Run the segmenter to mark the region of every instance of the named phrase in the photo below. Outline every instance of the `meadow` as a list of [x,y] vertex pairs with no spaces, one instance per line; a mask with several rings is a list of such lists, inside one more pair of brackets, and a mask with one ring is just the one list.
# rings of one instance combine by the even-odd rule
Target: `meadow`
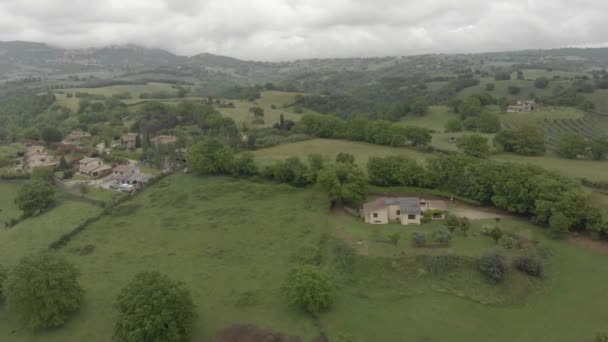
[[261,127],[268,127],[272,126],[279,121],[280,115],[283,114],[285,120],[291,120],[297,122],[302,115],[315,112],[303,108],[301,113],[295,113],[294,109],[291,105],[295,102],[295,98],[300,93],[292,93],[276,91],[264,91],[259,99],[252,101],[230,100],[224,100],[234,104],[235,108],[217,108],[223,115],[231,118],[238,123],[245,123],[252,126],[251,123],[255,116],[248,110],[252,107],[257,106],[264,109],[264,124],[260,124]]
[[[519,234],[534,242],[533,248],[544,256],[547,267],[545,279],[535,281],[512,270],[504,284],[494,286],[480,276],[471,259],[494,247],[494,241],[480,233],[482,226],[494,224],[493,220],[475,220],[468,238],[457,234],[449,248],[413,248],[408,241],[412,231],[431,232],[442,228],[440,222],[408,227],[392,225],[370,227],[351,217],[330,212],[328,197],[318,188],[295,188],[285,185],[217,177],[201,178],[176,174],[162,180],[138,196],[114,209],[111,214],[94,223],[58,252],[77,265],[82,274],[81,282],[86,292],[84,306],[61,328],[34,333],[25,330],[5,308],[0,307],[0,339],[17,342],[44,341],[110,341],[116,312],[113,305],[118,291],[140,270],[158,270],[183,283],[191,290],[198,314],[195,324],[193,341],[212,341],[217,331],[232,324],[249,323],[304,337],[306,342],[319,333],[311,318],[286,304],[280,288],[286,273],[301,255],[302,247],[325,244],[323,263],[336,268],[334,248],[343,241],[358,252],[349,271],[336,267],[337,299],[331,310],[319,317],[323,328],[331,335],[348,332],[367,341],[545,341],[549,342],[588,341],[605,327],[606,308],[602,300],[608,276],[605,254],[565,242],[547,239],[543,230],[520,219],[503,219],[500,224],[504,230]],[[20,256],[45,248],[49,240],[63,232],[62,227],[77,223],[86,215],[94,215],[96,211],[79,207],[80,203],[62,202],[58,207],[39,217],[27,220],[9,230],[0,230],[1,263],[11,265]],[[463,258],[457,269],[446,274],[437,274],[425,270],[419,256],[445,254]],[[397,247],[388,242],[388,234],[402,233]],[[3,203],[8,203],[8,191],[2,193]]]
[[[409,148],[380,146],[366,143],[326,139],[314,139],[306,141],[284,144],[254,151],[256,159],[262,163],[270,163],[276,160],[282,160],[294,155],[305,160],[309,154],[320,154],[332,159],[340,152],[346,152],[354,155],[358,164],[365,167],[369,157],[374,156],[403,155],[415,159],[421,163],[435,154],[425,153]],[[507,153],[500,153],[491,156],[492,159],[499,161],[529,164],[538,166],[575,178],[586,178],[598,181],[608,181],[608,161],[598,161],[563,159],[551,156],[530,157]],[[447,142],[448,133],[434,134],[433,145],[447,149],[456,149],[455,144]],[[444,141],[438,142],[434,140],[443,137]]]

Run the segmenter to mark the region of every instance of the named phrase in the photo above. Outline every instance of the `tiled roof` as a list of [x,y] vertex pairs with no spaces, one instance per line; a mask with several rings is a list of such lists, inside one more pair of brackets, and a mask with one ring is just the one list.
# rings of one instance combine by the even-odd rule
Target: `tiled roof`
[[416,197],[396,197],[394,198],[387,197],[383,198],[379,198],[372,202],[364,204],[363,209],[364,214],[365,214],[382,209],[390,205],[399,205],[401,213],[412,214],[418,214],[421,212],[420,203],[419,205],[420,199]]

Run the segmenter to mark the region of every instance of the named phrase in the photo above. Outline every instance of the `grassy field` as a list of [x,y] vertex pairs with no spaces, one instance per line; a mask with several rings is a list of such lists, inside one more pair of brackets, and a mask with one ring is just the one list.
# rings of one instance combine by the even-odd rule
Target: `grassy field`
[[4,229],[4,221],[9,218],[17,218],[22,213],[14,206],[13,202],[16,194],[21,185],[20,183],[6,182],[0,182],[0,205],[3,210],[0,214],[2,227],[0,229],[0,263],[6,266],[13,264],[23,255],[45,249],[61,235],[70,231],[78,224],[86,219],[99,213],[102,210],[87,203],[64,199],[59,193],[57,206],[48,212],[25,220],[10,229]]
[[[178,280],[184,281],[192,292],[199,316],[196,325],[194,341],[210,340],[217,330],[234,323],[251,322],[308,337],[315,335],[316,330],[311,321],[288,307],[280,295],[280,286],[289,266],[294,249],[303,244],[316,242],[327,228],[326,212],[329,202],[325,195],[312,189],[298,190],[287,186],[258,184],[221,178],[201,179],[185,176],[174,176],[161,182],[135,199],[124,204],[110,216],[90,226],[61,252],[82,270],[82,283],[86,291],[85,306],[66,327],[40,335],[34,335],[19,328],[18,324],[4,312],[0,310],[0,341],[8,337],[1,332],[18,331],[10,337],[11,341],[31,341],[39,339],[46,341],[110,341],[115,311],[113,303],[119,290],[138,272],[144,270],[159,270]],[[77,251],[87,245],[95,245],[92,255],[80,256]]]
[[132,99],[122,101],[128,104],[136,103],[142,101],[139,97],[142,93],[163,92],[175,93],[175,89],[172,88],[173,84],[163,83],[149,83],[142,85],[122,85],[94,88],[74,88],[62,89],[63,94],[56,94],[57,100],[56,102],[73,110],[77,110],[80,99],[75,97],[68,98],[65,93],[70,93],[83,92],[91,94],[103,95],[110,98],[113,95],[128,92],[132,94]]
[[389,147],[359,142],[354,142],[342,140],[320,139],[311,140],[294,143],[280,145],[255,151],[256,159],[262,163],[269,163],[275,160],[281,160],[293,156],[297,156],[304,160],[311,154],[320,154],[333,160],[338,152],[345,152],[353,154],[360,165],[365,166],[369,157],[374,156],[403,155],[421,161],[430,155],[410,149]]
[[567,176],[575,178],[583,178],[583,177],[598,181],[608,181],[608,161],[573,160],[547,156],[539,157],[529,157],[512,154],[503,153],[492,157],[495,160],[520,163],[527,163],[539,166],[547,169],[552,170]]
[[[328,197],[316,188],[299,189],[281,185],[223,178],[205,178],[177,175],[165,179],[89,227],[59,252],[78,266],[82,273],[81,282],[86,290],[84,307],[62,328],[36,333],[23,329],[4,308],[0,307],[0,339],[14,342],[53,341],[110,341],[116,312],[113,304],[118,292],[139,270],[158,270],[185,283],[192,293],[199,315],[195,323],[193,341],[211,341],[218,330],[235,323],[251,323],[311,339],[319,332],[311,319],[287,305],[279,289],[301,247],[326,241],[325,263],[332,265],[332,245],[342,240],[358,251],[353,268],[347,272],[337,269],[338,297],[331,311],[319,317],[329,335],[347,331],[367,341],[544,341],[549,342],[590,341],[596,332],[606,328],[604,318],[608,311],[602,300],[608,278],[608,267],[604,254],[562,242],[547,239],[541,229],[521,220],[502,219],[502,229],[524,235],[547,259],[547,274],[545,280],[533,280],[515,272],[510,273],[506,282],[500,285],[490,284],[479,275],[471,258],[495,246],[491,239],[479,234],[481,226],[495,222],[491,220],[474,221],[470,237],[456,235],[450,248],[415,249],[409,245],[409,234],[415,230],[429,233],[442,227],[439,222],[421,226],[368,226],[352,217],[330,213]],[[0,230],[0,260],[9,265],[22,255],[44,247],[67,227],[96,212],[67,201],[45,215],[26,221],[10,230]],[[463,263],[454,271],[441,275],[427,272],[418,261],[419,255],[451,254],[464,257]],[[388,235],[400,231],[402,238],[396,247],[386,242]],[[79,254],[84,246],[94,246],[90,255]]]
[[265,114],[264,119],[265,123],[261,126],[271,126],[278,122],[281,114],[284,115],[285,120],[292,120],[297,122],[302,115],[313,112],[304,108],[302,113],[295,113],[293,107],[285,107],[294,103],[297,93],[291,93],[275,91],[264,91],[260,99],[251,102],[247,101],[229,100],[225,100],[234,103],[235,108],[217,108],[222,114],[233,119],[238,123],[245,123],[250,124],[254,118],[253,114],[249,110],[251,107],[258,106],[264,109]]

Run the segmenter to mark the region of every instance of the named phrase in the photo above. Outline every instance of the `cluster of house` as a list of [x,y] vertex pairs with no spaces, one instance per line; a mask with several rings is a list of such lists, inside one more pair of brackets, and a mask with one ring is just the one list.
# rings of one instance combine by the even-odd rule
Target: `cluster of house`
[[38,144],[27,146],[27,151],[23,159],[21,166],[22,169],[31,169],[37,167],[54,167],[58,165],[57,159],[53,156],[49,154],[44,146]]
[[416,224],[420,224],[425,211],[432,210],[431,217],[432,220],[440,220],[445,218],[445,213],[447,209],[447,203],[442,200],[429,200],[416,197],[382,197],[368,203],[364,204],[362,213],[366,223],[373,224],[378,224],[399,223],[403,225]]
[[507,108],[507,112],[512,113],[518,112],[519,113],[527,112],[531,112],[535,110],[537,107],[536,101],[532,100],[517,100],[516,104],[508,106]]

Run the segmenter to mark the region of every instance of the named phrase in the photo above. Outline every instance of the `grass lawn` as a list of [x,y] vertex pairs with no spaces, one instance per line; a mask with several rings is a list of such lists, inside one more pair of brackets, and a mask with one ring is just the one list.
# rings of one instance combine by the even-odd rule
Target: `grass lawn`
[[608,181],[608,161],[601,161],[579,160],[566,159],[548,156],[534,157],[529,157],[506,153],[502,153],[491,157],[496,160],[520,163],[527,163],[539,166],[549,170],[552,170],[564,175],[575,178],[586,178],[598,181]]
[[[199,316],[195,324],[194,341],[212,340],[217,330],[234,323],[250,322],[310,338],[317,333],[312,321],[288,307],[280,293],[281,282],[289,268],[294,249],[303,244],[316,242],[327,229],[327,211],[329,201],[326,195],[313,189],[296,189],[288,186],[272,184],[259,184],[222,178],[203,179],[180,175],[176,175],[162,181],[131,201],[127,202],[109,216],[90,226],[60,252],[79,267],[82,272],[81,281],[86,291],[84,309],[64,327],[37,336],[25,331],[4,311],[0,311],[0,341],[8,337],[8,332],[15,329],[16,333],[10,336],[10,341],[29,341],[42,338],[46,341],[110,341],[115,314],[114,301],[118,292],[137,272],[145,270],[159,270],[177,280],[183,281],[192,292]],[[95,245],[92,255],[80,256],[75,252],[85,245]]]
[[257,159],[262,163],[268,163],[277,160],[281,160],[295,155],[305,161],[309,154],[321,154],[333,160],[338,152],[345,152],[353,154],[360,165],[364,167],[370,156],[404,155],[420,161],[431,155],[419,152],[412,149],[383,146],[359,142],[354,142],[343,140],[319,139],[312,140],[280,145],[264,149],[260,149],[254,152]]
[[[0,307],[0,339],[13,342],[48,341],[77,341],[104,342],[110,340],[116,311],[113,305],[118,292],[140,270],[158,270],[183,283],[191,290],[199,315],[195,323],[193,341],[211,341],[219,329],[237,323],[251,323],[302,337],[307,341],[318,333],[311,319],[287,305],[280,289],[286,273],[294,264],[293,258],[300,255],[301,247],[325,242],[324,263],[337,268],[335,246],[341,239],[359,252],[350,271],[336,268],[337,299],[330,311],[319,316],[321,323],[330,336],[340,332],[348,332],[367,341],[494,341],[553,342],[590,341],[596,332],[606,329],[605,320],[608,309],[602,300],[608,280],[608,266],[604,254],[565,242],[547,239],[541,229],[521,220],[502,219],[501,224],[505,230],[519,233],[539,243],[530,247],[546,256],[547,272],[545,280],[534,280],[513,271],[501,285],[489,284],[477,271],[473,257],[494,246],[490,237],[478,235],[482,224],[493,224],[492,220],[474,221],[469,237],[457,235],[449,248],[414,249],[409,243],[409,234],[415,230],[428,233],[441,228],[440,222],[419,226],[402,227],[397,225],[369,226],[351,217],[331,214],[327,196],[317,188],[298,189],[289,186],[216,177],[209,178],[175,175],[164,179],[133,199],[116,208],[112,214],[91,225],[59,252],[78,266],[82,273],[81,282],[86,291],[84,307],[61,328],[34,333],[25,330],[5,308]],[[0,230],[0,260],[10,265],[23,254],[42,248],[85,215],[92,215],[96,209],[84,209],[78,202],[66,202],[46,214],[26,221],[10,230]],[[455,270],[442,274],[427,271],[420,261],[420,255],[452,254],[463,257]],[[402,236],[397,246],[386,243],[387,235],[400,231]],[[95,246],[91,255],[79,255],[81,247]]]
[[[0,230],[0,264],[7,266],[14,264],[17,260],[26,254],[46,249],[50,243],[54,241],[63,234],[69,232],[78,224],[86,219],[99,213],[101,209],[89,204],[71,200],[65,200],[59,193],[57,206],[46,213],[24,220],[12,228],[4,229],[4,221],[8,218],[14,218],[19,217],[21,213],[12,203],[17,192],[21,185],[19,184],[0,182],[0,204],[3,210],[0,214],[2,220]],[[0,331],[2,331],[2,323],[0,323]]]
[[[281,114],[284,115],[285,120],[292,120],[296,122],[305,114],[315,112],[305,109],[300,113],[295,113],[293,107],[283,108],[286,106],[293,104],[298,93],[294,93],[274,91],[263,91],[261,98],[252,102],[235,100],[225,100],[234,103],[235,108],[217,108],[222,114],[233,119],[238,123],[245,123],[250,124],[254,118],[253,114],[248,110],[252,107],[258,106],[264,109],[265,115],[264,115],[265,127],[271,126],[278,122]],[[274,104],[275,108],[271,108]]]
[[65,95],[68,93],[85,92],[91,94],[103,95],[107,97],[111,97],[114,94],[129,92],[132,96],[132,99],[122,101],[127,104],[136,103],[142,101],[139,97],[142,93],[161,92],[161,91],[174,93],[175,89],[172,88],[172,84],[164,83],[148,83],[144,85],[120,85],[96,88],[70,88],[62,90],[63,94],[56,94],[57,99],[57,103],[67,107],[75,111],[77,110],[80,99],[75,97],[69,98]]

